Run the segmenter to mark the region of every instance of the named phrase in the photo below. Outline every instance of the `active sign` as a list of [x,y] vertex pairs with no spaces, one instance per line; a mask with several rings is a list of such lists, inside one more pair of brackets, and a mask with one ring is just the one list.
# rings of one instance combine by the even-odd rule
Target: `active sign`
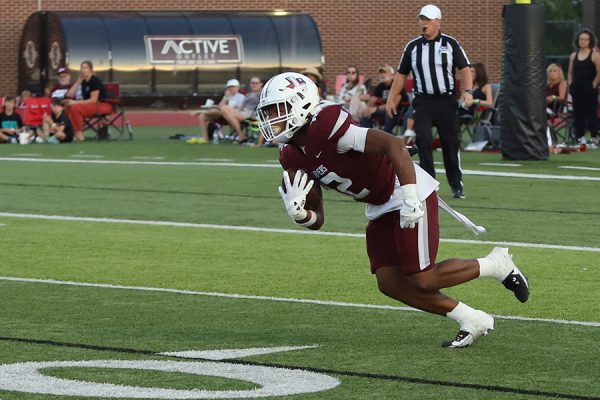
[[150,64],[238,64],[243,63],[243,51],[242,40],[240,36],[159,36],[146,35],[144,37],[146,48],[147,59]]

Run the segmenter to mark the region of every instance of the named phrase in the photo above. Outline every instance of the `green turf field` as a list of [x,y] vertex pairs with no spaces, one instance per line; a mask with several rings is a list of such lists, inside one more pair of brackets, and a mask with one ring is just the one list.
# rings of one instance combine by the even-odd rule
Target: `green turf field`
[[[515,261],[531,279],[532,291],[529,302],[521,305],[496,281],[477,280],[446,292],[496,316],[496,329],[469,349],[443,350],[439,344],[456,334],[455,321],[410,310],[378,293],[364,247],[364,207],[332,192],[325,192],[326,231],[332,235],[309,234],[289,222],[276,189],[281,180],[277,150],[229,145],[190,145],[165,138],[176,133],[192,133],[189,128],[136,128],[134,141],[57,145],[0,145],[0,191],[3,206],[0,213],[0,399],[168,398],[249,398],[263,394],[268,399],[600,399],[598,348],[600,340],[600,151],[554,156],[547,162],[502,161],[499,154],[462,154],[466,200],[454,200],[442,173],[440,196],[489,231],[477,238],[441,211],[442,239],[438,259],[483,257],[498,243],[509,242]],[[168,355],[158,353],[169,352],[254,349],[264,349],[215,359],[207,353]]]

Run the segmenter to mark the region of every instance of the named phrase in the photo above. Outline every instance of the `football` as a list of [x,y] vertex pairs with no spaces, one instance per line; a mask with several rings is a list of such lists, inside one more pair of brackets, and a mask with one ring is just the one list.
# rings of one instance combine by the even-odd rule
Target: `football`
[[[319,205],[322,200],[322,194],[321,189],[318,182],[314,182],[313,186],[307,195],[305,209],[312,210],[317,210]],[[306,170],[300,169],[289,169],[285,171],[287,172],[291,182],[293,182],[295,177],[296,173],[307,174]],[[284,182],[282,177],[282,181],[281,185],[284,191],[286,191]],[[310,175],[307,179],[311,180]]]

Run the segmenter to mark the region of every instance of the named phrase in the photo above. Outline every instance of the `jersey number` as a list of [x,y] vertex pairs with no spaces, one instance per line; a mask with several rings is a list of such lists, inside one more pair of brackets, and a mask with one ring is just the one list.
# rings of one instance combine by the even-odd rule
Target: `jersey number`
[[367,196],[370,192],[370,190],[363,188],[359,193],[355,193],[349,190],[353,183],[351,179],[341,177],[334,172],[329,172],[324,176],[320,180],[323,184],[328,185],[335,181],[339,185],[334,186],[335,190],[348,195],[356,199],[361,199]]

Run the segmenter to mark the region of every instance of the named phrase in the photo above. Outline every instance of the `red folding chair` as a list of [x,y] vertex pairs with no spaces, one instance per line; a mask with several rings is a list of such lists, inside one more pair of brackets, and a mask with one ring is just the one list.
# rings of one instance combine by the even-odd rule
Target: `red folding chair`
[[[96,134],[99,140],[103,140],[112,139],[116,140],[121,139],[127,131],[129,140],[133,140],[133,133],[131,125],[125,118],[125,110],[120,98],[120,84],[117,82],[109,82],[104,84],[106,96],[104,102],[111,104],[111,113],[101,113],[99,106],[97,113],[93,116],[85,118],[84,123],[84,128],[93,130]],[[110,134],[116,131],[119,134]]]
[[43,124],[43,119],[44,115],[51,115],[51,99],[44,97],[32,97],[24,100],[24,103],[15,110],[20,114],[24,127],[37,128],[41,128]]

